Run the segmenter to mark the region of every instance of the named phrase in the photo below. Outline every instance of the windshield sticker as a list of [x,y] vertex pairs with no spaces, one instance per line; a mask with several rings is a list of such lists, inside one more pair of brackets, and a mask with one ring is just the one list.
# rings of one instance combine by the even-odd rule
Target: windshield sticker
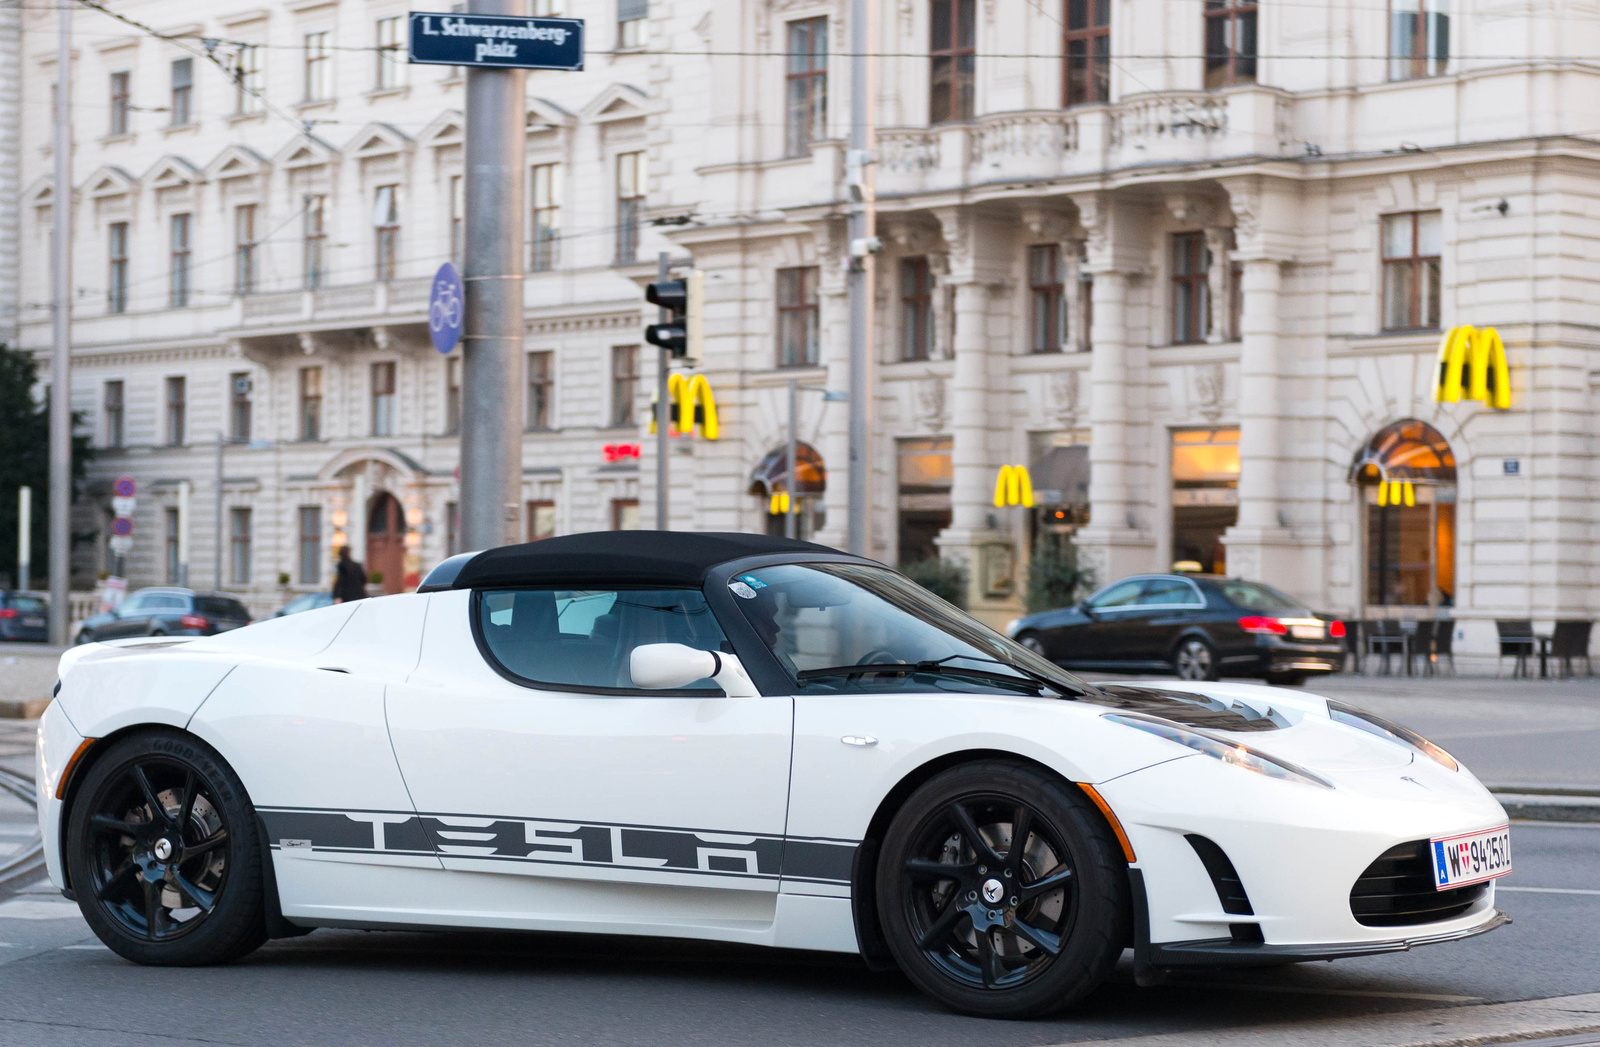
[[745,599],[757,599],[757,594],[752,587],[741,580],[735,580],[729,584],[729,588],[735,595]]
[[752,589],[757,590],[767,587],[766,583],[753,574],[748,574],[740,576],[740,580]]

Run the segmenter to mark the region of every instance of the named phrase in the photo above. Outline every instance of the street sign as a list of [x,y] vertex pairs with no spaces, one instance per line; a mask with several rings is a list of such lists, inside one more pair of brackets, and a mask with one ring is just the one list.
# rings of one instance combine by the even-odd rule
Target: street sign
[[112,535],[116,537],[128,537],[132,535],[133,531],[133,522],[130,518],[123,516],[113,518],[111,526]]
[[461,279],[454,265],[447,261],[438,270],[433,280],[429,303],[429,332],[433,345],[442,353],[449,353],[458,342],[462,331],[464,294]]
[[577,19],[410,12],[409,59],[411,63],[578,71],[583,68],[583,20]]
[[124,498],[132,498],[136,496],[136,485],[134,479],[127,476],[117,478],[113,485],[113,496]]

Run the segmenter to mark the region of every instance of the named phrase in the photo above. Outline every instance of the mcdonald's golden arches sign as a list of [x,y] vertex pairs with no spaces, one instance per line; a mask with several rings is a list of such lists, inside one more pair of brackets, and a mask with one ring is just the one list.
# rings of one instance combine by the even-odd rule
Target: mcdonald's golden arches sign
[[1512,405],[1508,366],[1503,343],[1497,331],[1492,327],[1479,329],[1466,325],[1451,328],[1441,338],[1438,355],[1438,367],[1435,379],[1434,399],[1439,402],[1458,402],[1464,398],[1479,401],[1498,409],[1507,409]]

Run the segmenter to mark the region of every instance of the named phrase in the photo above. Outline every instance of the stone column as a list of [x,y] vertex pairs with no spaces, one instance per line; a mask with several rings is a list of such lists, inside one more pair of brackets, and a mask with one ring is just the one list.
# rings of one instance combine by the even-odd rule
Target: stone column
[[[1239,529],[1264,531],[1279,529],[1278,502],[1280,487],[1277,464],[1282,450],[1279,417],[1282,407],[1280,400],[1278,328],[1281,263],[1271,258],[1254,258],[1243,262],[1241,336],[1238,395],[1240,430]],[[1230,574],[1234,567],[1230,549]]]

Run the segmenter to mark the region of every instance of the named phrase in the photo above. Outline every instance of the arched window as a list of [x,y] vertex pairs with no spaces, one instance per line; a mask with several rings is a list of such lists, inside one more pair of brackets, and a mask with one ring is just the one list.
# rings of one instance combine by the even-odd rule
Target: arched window
[[790,493],[796,500],[795,507],[799,537],[808,541],[813,533],[825,525],[825,512],[822,505],[822,497],[826,489],[827,472],[823,457],[809,444],[798,442],[796,446],[797,471],[791,486],[786,447],[781,446],[770,451],[751,473],[748,492],[765,500],[767,511],[767,533],[778,536],[785,534],[787,511],[777,496]]
[[1420,420],[1406,419],[1383,428],[1370,439],[1353,461],[1349,479],[1361,488],[1364,525],[1366,602],[1371,605],[1453,606],[1455,595],[1455,539],[1456,461],[1447,440],[1437,430]]

